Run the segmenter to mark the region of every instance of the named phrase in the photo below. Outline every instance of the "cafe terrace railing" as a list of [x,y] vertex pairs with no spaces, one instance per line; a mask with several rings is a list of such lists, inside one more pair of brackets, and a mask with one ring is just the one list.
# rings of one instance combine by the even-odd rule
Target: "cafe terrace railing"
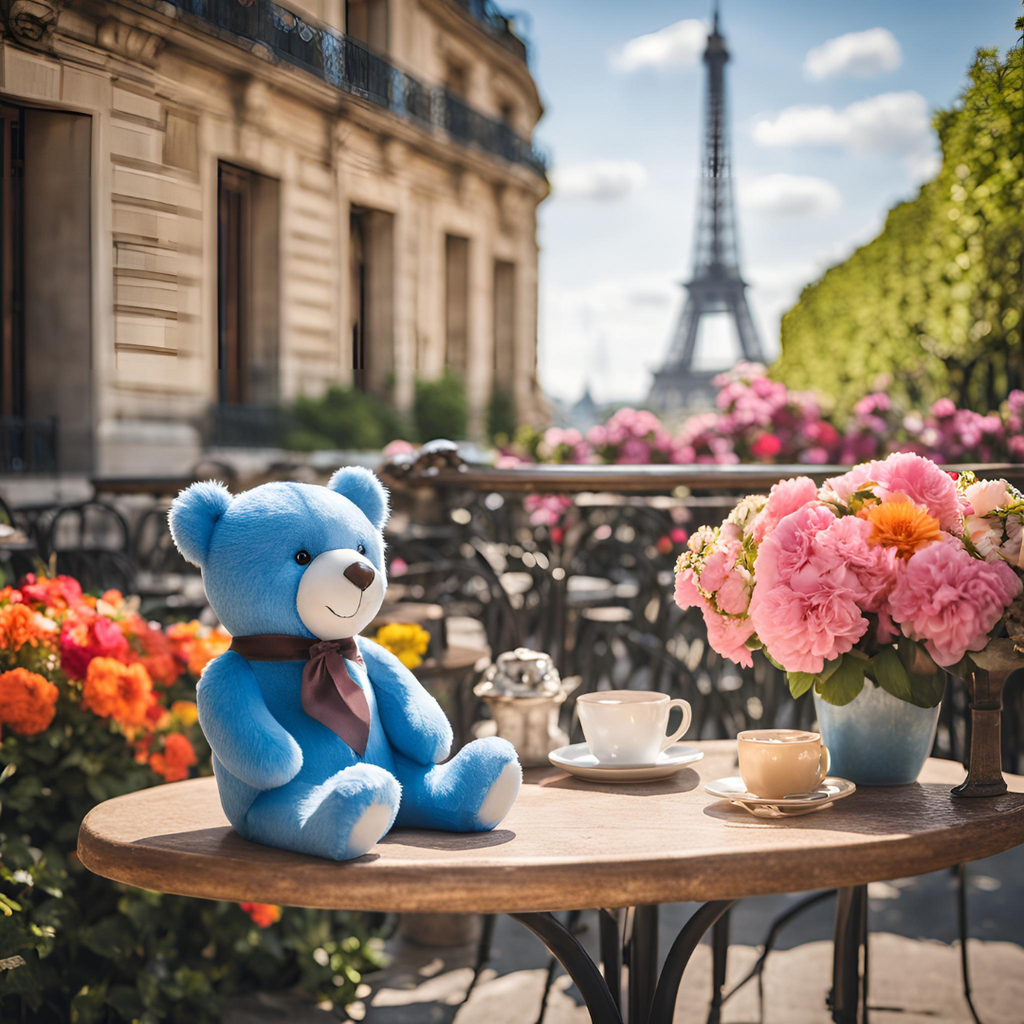
[[[443,130],[459,143],[522,166],[544,177],[548,166],[545,155],[502,122],[474,110],[442,88],[426,85],[352,38],[270,0],[169,0],[170,4],[199,29],[249,51],[256,44],[269,50],[277,59],[305,71],[329,85],[385,109],[424,130]],[[475,2],[459,5],[490,14],[487,26],[497,25],[490,6]],[[505,33],[514,38],[506,24]]]
[[[740,729],[760,725],[811,725],[814,709],[807,697],[792,701],[782,675],[757,653],[752,668],[739,668],[710,649],[701,615],[678,609],[673,598],[674,566],[686,533],[705,523],[718,524],[740,495],[768,491],[777,480],[802,473],[820,481],[847,467],[745,465],[741,466],[529,466],[512,469],[438,467],[383,475],[392,492],[394,511],[387,538],[391,598],[439,604],[448,618],[460,617],[481,623],[493,653],[524,644],[551,652],[564,676],[581,676],[580,692],[613,686],[650,687],[687,698],[693,706],[696,733],[705,738],[732,736]],[[37,542],[40,556],[74,557],[77,572],[89,578],[94,590],[114,586],[144,594],[144,611],[155,616],[198,613],[189,601],[202,601],[202,584],[173,548],[166,530],[166,508],[171,498],[195,478],[226,477],[222,467],[206,466],[179,478],[97,478],[91,507],[71,516],[57,508],[14,510],[14,521]],[[936,753],[963,761],[970,742],[965,687],[951,681],[943,704]],[[1012,679],[1006,690],[1003,729],[1004,767],[1019,771],[1024,750],[1024,690]],[[227,481],[238,491],[266,479],[312,479],[309,464],[280,464],[255,480]],[[972,467],[983,477],[1003,477],[1024,488],[1024,465]],[[128,567],[134,580],[104,575]],[[572,726],[573,698],[566,702],[566,726]],[[116,559],[103,554],[116,545]]]

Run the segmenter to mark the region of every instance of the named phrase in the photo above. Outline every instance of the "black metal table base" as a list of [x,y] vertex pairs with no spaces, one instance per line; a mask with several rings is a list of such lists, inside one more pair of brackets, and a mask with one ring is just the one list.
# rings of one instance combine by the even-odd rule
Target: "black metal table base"
[[[539,938],[571,977],[595,1024],[671,1024],[684,971],[703,937],[712,930],[713,966],[708,1024],[718,1024],[721,1012],[729,936],[728,912],[736,900],[711,901],[699,907],[679,932],[658,974],[658,906],[633,907],[623,911],[599,910],[599,945],[603,972],[572,932],[551,913],[510,914]],[[865,885],[838,890],[832,987],[829,1003],[835,1024],[856,1024],[867,1021],[867,895]],[[622,984],[623,967],[626,971],[625,995]]]
[[[668,952],[662,971],[658,975],[657,907],[637,907],[626,910],[625,941],[619,941],[618,920],[610,911],[601,911],[600,940],[605,975],[569,929],[551,913],[528,913],[510,915],[535,934],[558,960],[572,979],[584,1001],[595,1024],[671,1024],[679,988],[687,965],[702,938],[736,901],[714,901],[701,906],[682,929]],[[623,964],[627,968],[626,1013],[624,1018],[620,975]]]

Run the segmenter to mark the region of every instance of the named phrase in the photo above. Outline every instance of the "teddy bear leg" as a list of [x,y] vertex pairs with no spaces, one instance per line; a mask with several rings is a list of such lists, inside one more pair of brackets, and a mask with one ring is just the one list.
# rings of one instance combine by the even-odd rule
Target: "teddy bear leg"
[[390,773],[376,765],[358,764],[344,769],[320,784],[313,785],[296,780],[276,789],[263,792],[256,798],[245,817],[244,838],[263,844],[337,860],[346,860],[361,856],[370,850],[393,824],[401,796],[401,787]]
[[472,741],[446,764],[425,766],[396,755],[396,773],[404,789],[396,824],[403,827],[414,827],[463,832],[488,831],[498,825],[514,803],[521,785],[522,773],[514,748],[505,740],[493,737]]

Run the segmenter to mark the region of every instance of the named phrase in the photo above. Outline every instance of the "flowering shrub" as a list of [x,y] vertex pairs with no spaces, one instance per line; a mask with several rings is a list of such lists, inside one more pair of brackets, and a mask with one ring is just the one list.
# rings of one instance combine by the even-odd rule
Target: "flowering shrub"
[[866,395],[856,403],[848,420],[836,424],[826,417],[813,394],[791,390],[768,377],[765,366],[744,362],[716,378],[718,409],[690,417],[674,434],[651,412],[627,408],[618,410],[606,423],[591,428],[585,437],[578,430],[555,428],[539,431],[523,426],[499,455],[498,466],[513,466],[522,462],[622,464],[674,463],[679,464],[727,464],[745,462],[824,464],[852,464],[882,458],[894,451],[912,451],[940,462],[985,463],[995,461],[1024,461],[1024,391],[1012,391],[1001,409],[984,415],[967,409],[958,409],[950,399],[938,399],[927,413],[900,410],[883,391]]
[[420,666],[427,652],[430,642],[430,633],[416,623],[387,623],[379,628],[374,638],[376,642],[398,658],[405,667],[411,670]]
[[966,473],[956,481],[930,460],[914,453],[895,453],[883,461],[866,462],[818,487],[802,476],[776,484],[769,495],[743,498],[719,528],[703,527],[690,538],[687,552],[678,559],[675,596],[680,607],[701,609],[713,649],[742,665],[752,665],[752,650],[760,649],[787,674],[794,697],[812,688],[830,704],[847,704],[859,694],[867,675],[897,698],[925,707],[937,705],[943,690],[938,665],[960,671],[964,659],[985,649],[1008,609],[1021,594],[1020,564],[1024,498],[1004,481],[979,482]]
[[98,598],[86,595],[73,578],[29,576],[20,587],[0,591],[0,1019],[47,1022],[210,1021],[219,1019],[224,998],[259,989],[296,986],[319,999],[348,1002],[354,997],[361,970],[376,958],[352,915],[188,900],[119,886],[86,872],[74,851],[81,819],[97,802],[135,790],[211,771],[209,752],[196,721],[195,682],[206,663],[224,649],[230,638],[194,622],[163,629],[138,615],[137,603],[111,591]]

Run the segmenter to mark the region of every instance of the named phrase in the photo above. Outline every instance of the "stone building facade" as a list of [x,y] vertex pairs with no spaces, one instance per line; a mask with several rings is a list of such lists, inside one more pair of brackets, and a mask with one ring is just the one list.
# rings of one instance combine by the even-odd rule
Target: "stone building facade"
[[521,40],[484,0],[231,0],[5,0],[0,56],[3,180],[0,291],[3,319],[0,385],[3,468],[105,474],[184,471],[212,444],[257,442],[274,419],[266,413],[302,394],[319,395],[330,383],[357,383],[408,410],[417,378],[434,379],[447,367],[463,377],[471,406],[471,432],[480,433],[494,388],[513,395],[520,417],[536,416],[537,207],[548,192],[544,169],[529,140],[542,109]]

